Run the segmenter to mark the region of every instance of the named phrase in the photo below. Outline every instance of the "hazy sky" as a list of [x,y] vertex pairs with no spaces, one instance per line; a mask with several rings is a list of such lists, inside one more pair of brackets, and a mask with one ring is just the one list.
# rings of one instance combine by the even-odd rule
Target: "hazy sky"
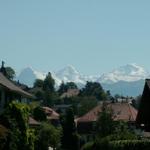
[[13,67],[18,70],[27,66],[31,66],[36,69],[46,71],[53,70],[57,70],[69,64],[75,66],[78,70],[84,74],[100,74],[122,65],[129,63],[136,63],[145,67],[145,68],[150,70],[150,0],[123,0],[125,1],[117,0],[49,0],[0,0],[0,61],[5,60],[6,64]]

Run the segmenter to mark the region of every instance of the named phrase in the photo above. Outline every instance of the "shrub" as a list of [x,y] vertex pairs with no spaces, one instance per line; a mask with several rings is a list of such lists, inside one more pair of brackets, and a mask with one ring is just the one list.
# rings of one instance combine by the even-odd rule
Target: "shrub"
[[113,141],[109,141],[105,138],[106,139],[103,139],[99,141],[92,143],[94,142],[90,142],[86,144],[82,147],[82,150],[150,150],[150,140],[123,140]]

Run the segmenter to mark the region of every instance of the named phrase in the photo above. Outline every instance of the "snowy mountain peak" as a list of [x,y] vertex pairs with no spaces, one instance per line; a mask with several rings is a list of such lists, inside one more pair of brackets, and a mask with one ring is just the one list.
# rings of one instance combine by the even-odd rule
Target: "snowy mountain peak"
[[138,64],[132,63],[134,64],[128,64],[124,66],[118,67],[120,68],[115,69],[112,71],[108,73],[102,75],[98,80],[99,82],[104,83],[109,83],[109,84],[118,82],[119,81],[124,81],[131,82],[136,81],[141,79],[145,79],[148,75],[148,73],[149,72],[145,71],[145,69],[140,66],[136,65]]
[[17,80],[18,80],[22,83],[26,84],[31,87],[32,86],[33,86],[34,81],[37,79],[42,79],[43,80],[45,78],[46,74],[38,71],[33,70],[33,68],[31,67],[27,67],[23,69],[17,78]]
[[56,76],[61,80],[65,82],[69,82],[74,81],[76,82],[80,80],[80,74],[73,66],[69,65],[64,68],[56,72]]
[[[56,88],[63,82],[61,81],[68,82],[74,82],[76,83],[78,87],[83,88],[86,83],[86,81],[91,81],[95,82],[96,81],[101,83],[105,90],[110,90],[112,94],[116,94],[127,95],[135,96],[139,94],[141,94],[143,86],[144,86],[144,80],[142,79],[148,78],[148,72],[142,67],[134,63],[130,64],[128,64],[117,68],[108,73],[103,74],[100,78],[100,76],[86,76],[79,73],[72,65],[68,65],[62,69],[56,72],[51,72],[54,79]],[[35,80],[37,79],[41,79],[43,80],[46,76],[47,73],[39,72],[41,71],[35,71],[32,67],[28,67],[24,69],[23,69],[17,79],[18,80],[22,83],[23,83],[31,87],[32,87]]]
[[74,75],[74,74],[78,75],[79,73],[75,68],[75,67],[71,65],[67,65],[67,66],[57,72],[58,76],[59,74],[64,75],[72,75],[70,74]]

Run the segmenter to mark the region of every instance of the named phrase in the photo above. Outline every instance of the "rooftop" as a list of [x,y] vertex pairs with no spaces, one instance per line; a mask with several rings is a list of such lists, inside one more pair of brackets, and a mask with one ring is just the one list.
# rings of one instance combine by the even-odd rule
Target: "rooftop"
[[[137,114],[137,110],[132,106],[130,105],[132,104],[127,103],[123,102],[125,103],[110,103],[106,106],[109,108],[111,108],[113,115],[113,120],[118,121],[135,121],[136,119]],[[102,112],[102,104],[100,104],[87,113],[79,118],[76,119],[78,123],[79,122],[89,122],[96,121],[98,118],[100,112]]]
[[1,73],[0,74],[0,85],[4,87],[10,91],[14,92],[29,98],[33,98],[33,96],[29,93],[23,90],[17,86],[8,79]]

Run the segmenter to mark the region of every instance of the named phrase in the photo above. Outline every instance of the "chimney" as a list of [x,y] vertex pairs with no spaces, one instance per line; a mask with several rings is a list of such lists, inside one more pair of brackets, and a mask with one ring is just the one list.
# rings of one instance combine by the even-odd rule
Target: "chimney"
[[2,64],[0,70],[0,71],[5,77],[7,75],[6,70],[4,66],[5,62],[3,61],[2,60]]

